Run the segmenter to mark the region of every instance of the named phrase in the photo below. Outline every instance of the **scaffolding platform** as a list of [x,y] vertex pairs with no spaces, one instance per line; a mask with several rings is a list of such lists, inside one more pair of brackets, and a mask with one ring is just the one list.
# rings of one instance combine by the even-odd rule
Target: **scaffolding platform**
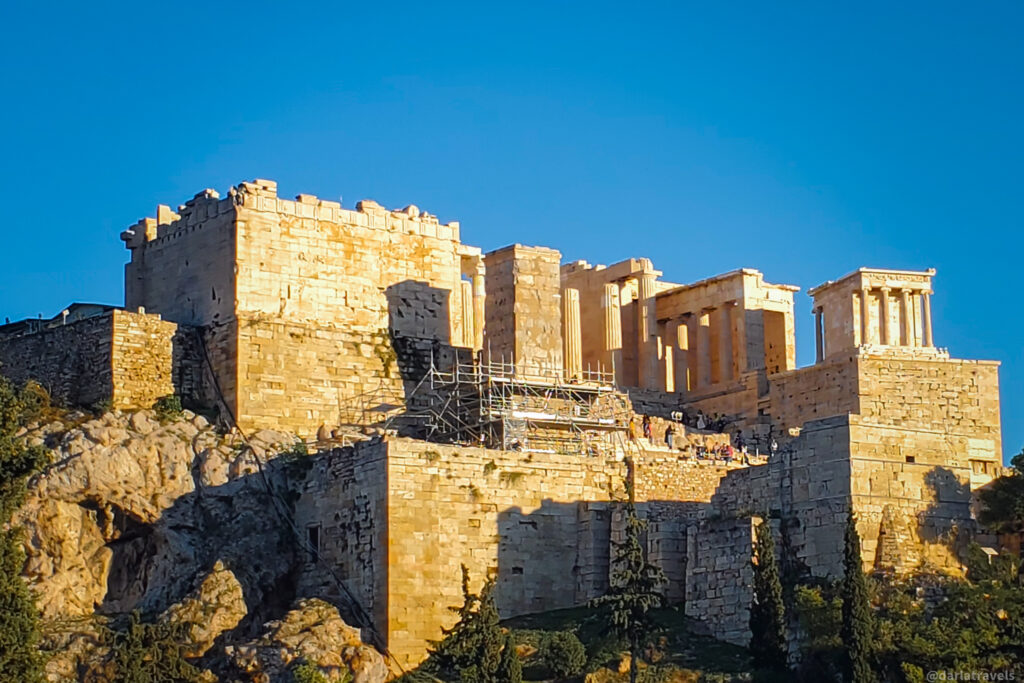
[[423,426],[423,438],[428,440],[533,452],[596,454],[602,443],[611,443],[610,433],[626,430],[631,413],[627,396],[615,390],[613,373],[589,368],[569,376],[562,368],[548,368],[504,361],[458,361],[448,369],[438,368],[431,357],[430,368],[409,400],[410,414],[418,416]]

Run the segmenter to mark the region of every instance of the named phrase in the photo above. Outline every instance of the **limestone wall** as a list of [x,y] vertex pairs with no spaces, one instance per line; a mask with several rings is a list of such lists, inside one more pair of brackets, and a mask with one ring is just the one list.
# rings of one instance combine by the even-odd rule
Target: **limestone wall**
[[112,407],[121,409],[148,408],[160,397],[176,393],[173,377],[174,337],[178,326],[156,316],[112,309],[103,314],[21,336],[0,341],[0,372],[16,382],[35,380],[48,390],[54,400],[69,405],[88,406],[109,400]]
[[178,330],[178,325],[161,319],[157,316],[114,309],[112,313],[111,375],[112,385],[112,407],[125,410],[151,407],[156,400],[162,397],[179,393],[174,381],[174,340]]
[[689,563],[691,567],[686,588],[687,599],[685,605],[686,614],[705,623],[714,637],[745,647],[750,641],[749,622],[749,609],[753,595],[753,571],[751,560],[757,518],[744,517],[712,521],[704,525],[689,546]]
[[515,361],[518,367],[537,367],[561,371],[562,367],[562,319],[560,297],[559,252],[547,248],[513,245],[485,254],[487,296],[484,347],[485,354],[496,360]]
[[[307,552],[297,588],[301,597],[318,597],[331,601],[342,609],[349,623],[366,624],[362,611],[369,615],[382,636],[387,637],[389,560],[388,533],[387,444],[379,440],[358,443],[352,448],[321,455],[317,458],[295,509],[296,526],[318,553]],[[358,608],[352,605],[352,596],[358,602]]]
[[35,379],[48,391],[54,400],[73,405],[90,405],[110,398],[113,392],[112,363],[112,315],[106,314],[63,326],[0,341],[0,372],[13,381],[20,383]]
[[856,356],[848,354],[827,361],[793,371],[769,376],[769,396],[772,422],[778,432],[785,433],[788,429],[801,426],[808,421],[859,412],[860,406],[858,393],[859,369]]
[[[615,500],[623,500],[626,463],[617,460],[448,446],[405,439],[392,439],[335,453],[317,464],[295,513],[301,528],[319,525],[324,566],[335,567],[350,588],[372,605],[378,629],[387,636],[389,650],[409,665],[423,658],[428,640],[440,637],[440,628],[452,625],[454,616],[447,608],[461,603],[460,565],[468,566],[475,590],[490,576],[497,579],[496,597],[502,617],[574,606],[604,592],[608,583]],[[670,599],[682,599],[685,582],[685,528],[702,520],[724,467],[682,460],[663,454],[645,456],[636,462],[637,500],[642,515],[652,521],[646,539],[649,555],[662,565],[674,582],[667,588]],[[324,590],[333,597],[332,578],[321,565],[309,564],[301,582],[304,591]]]

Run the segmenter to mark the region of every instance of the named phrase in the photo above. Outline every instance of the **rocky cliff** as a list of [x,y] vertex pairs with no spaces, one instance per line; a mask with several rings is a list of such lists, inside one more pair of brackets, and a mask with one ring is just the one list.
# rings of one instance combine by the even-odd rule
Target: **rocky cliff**
[[161,420],[152,410],[129,414],[110,413],[94,419],[78,413],[22,431],[25,441],[45,444],[52,452],[52,464],[29,483],[29,496],[14,522],[25,527],[27,561],[23,574],[35,590],[52,654],[47,674],[53,681],[102,680],[104,649],[99,634],[105,622],[136,609],[149,618],[182,625],[187,635],[186,655],[221,681],[290,681],[289,666],[301,660],[319,667],[329,680],[344,680],[351,672],[359,683],[384,680],[387,671],[381,655],[360,640],[358,631],[344,624],[335,607],[315,599],[295,603],[294,576],[303,555],[291,522],[291,505],[308,471],[309,458],[291,435],[263,430],[247,440],[219,433],[202,417],[187,412]]

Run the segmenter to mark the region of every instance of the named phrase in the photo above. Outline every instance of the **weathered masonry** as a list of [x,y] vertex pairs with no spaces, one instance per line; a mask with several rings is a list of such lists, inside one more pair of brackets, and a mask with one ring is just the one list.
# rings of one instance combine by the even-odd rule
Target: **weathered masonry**
[[[843,525],[856,512],[866,568],[906,571],[921,567],[959,571],[961,550],[974,535],[973,495],[1001,472],[998,362],[956,359],[936,344],[931,312],[934,270],[908,271],[863,268],[813,288],[816,363],[796,367],[794,285],[767,283],[760,271],[743,268],[689,284],[665,282],[651,258],[634,257],[608,265],[569,261],[552,248],[516,244],[487,253],[462,243],[459,223],[446,223],[412,205],[392,211],[366,199],[350,210],[307,194],[284,200],[273,181],[257,180],[232,187],[224,198],[208,189],[173,211],[165,205],[121,234],[132,258],[125,268],[125,307],[78,304],[52,319],[0,325],[0,371],[19,381],[35,378],[65,402],[139,409],[170,393],[220,412],[223,426],[290,431],[320,443],[321,450],[296,509],[297,521],[320,546],[300,574],[300,590],[349,606],[354,595],[393,654],[406,664],[416,663],[453,617],[447,608],[459,600],[459,564],[468,565],[476,584],[493,575],[504,616],[577,605],[607,589],[626,475],[632,470],[641,513],[650,521],[645,548],[671,579],[665,593],[724,640],[746,643],[752,532],[759,519],[769,519],[793,565],[810,577],[840,572]],[[752,453],[730,461],[696,459],[695,452],[742,440]],[[643,413],[651,418],[652,436],[628,435]]]

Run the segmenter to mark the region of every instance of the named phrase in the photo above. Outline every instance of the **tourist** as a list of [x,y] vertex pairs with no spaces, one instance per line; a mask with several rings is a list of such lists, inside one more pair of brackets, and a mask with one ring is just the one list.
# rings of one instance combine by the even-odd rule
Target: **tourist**
[[665,434],[665,442],[667,446],[670,450],[673,449],[673,443],[675,431],[673,424],[670,423],[666,429]]
[[697,429],[702,430],[706,429],[707,423],[705,417],[702,411],[698,411],[697,420],[697,424],[696,422]]
[[635,415],[630,417],[628,428],[628,437],[631,442],[637,442],[636,424]]
[[652,440],[652,427],[651,420],[650,416],[645,414],[642,420],[642,424],[643,434],[646,439]]

